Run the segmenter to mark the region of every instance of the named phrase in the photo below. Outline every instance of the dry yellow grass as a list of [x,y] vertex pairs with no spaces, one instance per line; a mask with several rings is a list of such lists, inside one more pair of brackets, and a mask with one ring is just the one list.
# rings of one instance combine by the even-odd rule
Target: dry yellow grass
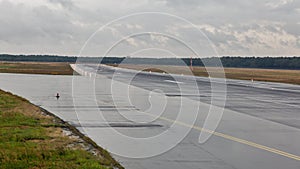
[[40,62],[0,62],[0,73],[16,73],[35,74],[42,74],[61,75],[73,75],[73,71],[69,64],[69,63]]
[[[256,81],[264,81],[275,82],[295,84],[300,84],[300,70],[288,70],[268,69],[264,69],[244,68],[224,68],[226,78],[233,79],[250,80],[252,79]],[[188,68],[190,67],[182,66],[159,65],[139,65],[123,64],[118,67],[131,69],[148,71],[157,72],[163,72],[177,74],[191,75],[191,71],[195,76],[202,76],[207,77],[208,75],[207,71],[205,67],[196,67],[194,66],[192,71]],[[220,73],[221,69],[210,67],[209,70],[212,74],[211,77],[220,77],[222,73]],[[111,66],[117,66],[116,64]]]

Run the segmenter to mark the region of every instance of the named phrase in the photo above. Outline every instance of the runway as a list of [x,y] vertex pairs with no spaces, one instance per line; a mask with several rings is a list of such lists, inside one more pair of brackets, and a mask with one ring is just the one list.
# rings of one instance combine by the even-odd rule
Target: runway
[[[300,169],[300,86],[286,84],[232,80],[226,80],[226,91],[214,91],[220,98],[226,93],[225,107],[221,120],[218,124],[215,132],[203,127],[209,113],[212,96],[211,85],[215,84],[217,89],[223,89],[219,79],[197,78],[193,81],[188,77],[178,75],[174,76],[152,73],[139,73],[128,70],[117,70],[105,66],[81,65],[80,68],[85,76],[24,75],[18,74],[0,74],[0,88],[26,98],[33,103],[46,109],[72,124],[86,134],[98,144],[112,152],[114,157],[126,168],[138,169],[149,168],[183,168],[196,169],[203,168],[208,169],[213,168],[232,169],[275,168]],[[201,132],[208,136],[212,135],[205,143],[199,143],[199,136]],[[213,103],[217,110],[222,104],[221,99]],[[58,101],[55,97],[56,92],[60,93],[61,97]],[[135,78],[127,84],[131,76]]]

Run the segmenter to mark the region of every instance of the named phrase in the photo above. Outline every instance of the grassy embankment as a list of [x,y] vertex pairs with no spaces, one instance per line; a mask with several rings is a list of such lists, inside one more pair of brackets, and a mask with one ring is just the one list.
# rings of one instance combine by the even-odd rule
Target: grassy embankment
[[69,64],[70,63],[62,63],[36,62],[0,62],[0,73],[16,73],[35,74],[42,74],[61,75],[73,75],[73,71]]
[[[224,68],[226,77],[227,78],[231,79],[250,80],[252,79],[256,81],[262,81],[275,82],[295,84],[300,84],[300,70],[289,70],[267,69],[262,69],[240,68]],[[187,71],[187,67],[180,66],[154,65],[139,65],[121,64],[123,65],[119,65],[119,67],[131,69],[148,71],[157,72],[165,72],[177,74],[189,74],[191,73]],[[193,67],[193,74],[197,76],[202,76],[206,77],[209,75],[204,67]],[[213,77],[217,77],[219,76],[217,71],[220,71],[211,67],[212,72],[215,72]],[[113,66],[118,66],[116,65],[110,65]]]
[[[111,168],[115,166],[122,168],[109,154],[108,152],[102,149],[90,140],[78,132],[78,130],[45,111],[33,105],[26,100],[6,92],[0,91],[0,168],[11,168],[15,169],[32,168],[58,168],[62,169],[77,168],[85,168],[89,169],[94,168]],[[88,147],[93,147],[94,151],[96,151],[96,155],[94,155],[85,149]],[[73,136],[67,136],[63,131],[67,130],[73,132]]]

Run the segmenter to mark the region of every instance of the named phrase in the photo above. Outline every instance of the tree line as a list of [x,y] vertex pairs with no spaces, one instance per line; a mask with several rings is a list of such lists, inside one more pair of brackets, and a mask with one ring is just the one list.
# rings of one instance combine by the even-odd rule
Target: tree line
[[[182,64],[190,66],[191,62],[191,58],[142,58],[120,57],[83,57],[67,56],[45,55],[18,55],[0,54],[0,61],[11,61],[34,62],[65,62],[74,63],[77,61],[88,63],[116,64],[124,63],[133,64],[144,64],[167,65],[182,65]],[[300,69],[300,57],[246,57],[240,57],[224,56],[220,58],[213,57],[207,58],[193,58],[192,61],[193,66],[220,66],[221,62],[224,67],[250,68],[259,68],[282,69]]]

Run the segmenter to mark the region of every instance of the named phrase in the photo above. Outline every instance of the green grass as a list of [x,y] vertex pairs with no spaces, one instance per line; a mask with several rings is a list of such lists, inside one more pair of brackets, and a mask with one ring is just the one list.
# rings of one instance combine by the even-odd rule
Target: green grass
[[112,168],[112,166],[117,166],[121,168],[119,164],[117,164],[107,151],[101,149],[102,153],[97,156],[93,155],[89,152],[84,150],[83,147],[77,146],[70,148],[67,146],[76,141],[69,137],[63,135],[61,127],[65,124],[58,124],[55,119],[55,117],[49,116],[45,116],[41,114],[41,109],[31,104],[27,101],[23,99],[0,90],[0,168],[6,169],[43,168],[51,169],[57,168],[61,169],[78,168],[94,169]]
[[16,68],[13,66],[0,65],[0,69],[7,69]]

